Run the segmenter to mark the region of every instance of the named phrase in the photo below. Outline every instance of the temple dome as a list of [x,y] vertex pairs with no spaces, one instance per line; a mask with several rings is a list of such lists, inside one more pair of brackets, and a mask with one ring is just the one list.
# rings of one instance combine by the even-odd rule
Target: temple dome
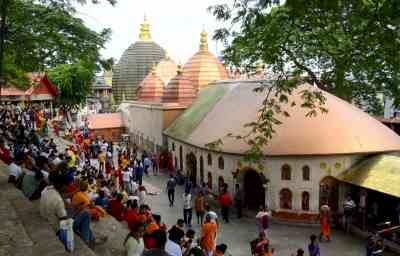
[[125,94],[126,100],[133,100],[137,98],[137,90],[140,84],[150,71],[153,64],[158,64],[165,56],[165,50],[156,43],[152,41],[148,23],[145,18],[141,26],[139,37],[139,40],[132,44],[122,55],[117,65],[114,67],[112,80],[113,90],[113,94],[117,103],[121,102],[123,93]]
[[152,70],[140,84],[140,87],[138,91],[138,97],[139,101],[156,102],[160,102],[164,92],[165,83],[164,82],[159,76],[156,72],[156,68],[157,67],[153,66]]
[[168,56],[166,56],[160,61],[156,67],[156,72],[158,76],[162,79],[165,84],[169,84],[168,83],[177,73],[177,64]]
[[194,87],[197,89],[200,89],[208,86],[209,83],[215,81],[228,79],[228,72],[222,64],[215,55],[208,51],[207,34],[204,30],[201,34],[200,47],[199,51],[193,56],[192,56],[184,66],[183,71],[183,75],[187,76],[192,82]]
[[[274,126],[275,132],[268,144],[263,149],[265,155],[274,156],[311,155],[368,154],[372,153],[396,151],[400,151],[400,137],[393,131],[368,114],[349,103],[329,93],[307,84],[303,84],[293,91],[290,96],[287,104],[282,104],[282,111],[286,110],[291,117],[278,117],[282,124]],[[245,135],[250,131],[250,127],[243,126],[256,120],[266,94],[254,92],[255,87],[259,86],[259,81],[254,81],[237,81],[221,82],[200,91],[196,101],[181,115],[174,122],[164,133],[169,137],[200,148],[206,148],[206,144],[222,139],[223,145],[218,149],[222,152],[234,154],[244,154],[249,148],[248,144],[229,135]],[[305,89],[310,90],[316,90],[322,93],[326,100],[324,107],[328,109],[328,113],[318,113],[313,117],[307,117],[308,109],[301,107],[303,101],[301,92]],[[291,108],[290,104],[293,100],[297,104]]]
[[179,104],[183,106],[188,106],[193,102],[197,95],[197,90],[193,86],[192,82],[187,77],[182,74],[181,68],[179,65],[178,68],[177,75],[173,78],[170,81],[166,87],[163,95],[161,101],[164,103],[175,103]]

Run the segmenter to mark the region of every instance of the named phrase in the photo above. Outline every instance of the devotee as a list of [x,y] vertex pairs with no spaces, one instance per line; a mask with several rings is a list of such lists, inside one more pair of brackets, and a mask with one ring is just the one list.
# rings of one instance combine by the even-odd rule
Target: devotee
[[191,195],[189,191],[185,191],[185,192],[183,195],[183,212],[185,225],[188,227],[191,227],[192,215],[192,204]]
[[227,249],[227,245],[225,244],[220,244],[216,246],[216,250],[215,251],[214,256],[224,256]]
[[264,233],[266,237],[269,237],[268,231],[269,225],[269,214],[267,209],[266,206],[261,206],[259,211],[256,216],[257,228],[258,226],[259,233]]
[[135,173],[136,179],[140,187],[141,185],[142,187],[142,182],[144,170],[143,166],[141,162],[142,161],[138,161],[137,165],[135,169]]
[[182,219],[178,219],[177,222],[177,224],[172,227],[168,232],[169,234],[173,234],[173,238],[174,237],[179,241],[184,238],[185,234],[184,229],[184,220]]
[[99,190],[98,193],[98,195],[95,200],[95,205],[97,205],[103,208],[103,209],[107,209],[108,207],[108,200],[107,198],[104,190]]
[[205,212],[205,199],[202,191],[200,191],[196,196],[194,201],[195,209],[197,220],[197,224],[202,224]]
[[109,201],[109,211],[110,215],[111,215],[119,221],[122,221],[123,219],[124,205],[122,204],[123,196],[122,194],[118,193],[116,196],[116,198]]
[[171,255],[174,256],[182,256],[182,251],[180,246],[181,240],[177,237],[176,237],[174,233],[169,233],[168,239],[165,246],[165,251]]
[[320,241],[330,241],[330,216],[331,218],[330,208],[328,205],[326,200],[324,200],[322,205],[320,208],[320,230],[321,228],[320,237]]
[[310,238],[310,244],[308,246],[309,256],[320,256],[320,249],[318,244],[316,240],[318,238],[314,235],[311,235]]
[[40,193],[45,186],[44,175],[38,168],[34,167],[30,170],[27,170],[22,180],[22,186],[21,188],[24,195],[31,200],[33,200],[36,198],[32,197],[35,194],[40,194]]
[[131,178],[131,173],[127,167],[123,172],[123,190],[124,188],[126,192],[127,191],[128,194],[131,194],[132,193],[131,186],[131,182],[132,176]]
[[243,190],[241,189],[239,184],[236,184],[235,187],[234,204],[236,209],[237,217],[238,219],[242,218],[242,211],[244,196]]
[[92,219],[95,220],[99,220],[100,218],[105,216],[105,210],[98,206],[96,207],[93,203],[89,197],[87,193],[88,189],[88,183],[83,181],[82,180],[79,184],[79,190],[73,194],[72,199],[72,203],[75,207],[79,207],[82,206],[87,210],[89,211]]
[[144,245],[143,238],[144,228],[143,224],[139,223],[136,223],[131,227],[130,232],[127,236],[124,242],[124,246],[126,251],[126,256],[141,256],[144,250]]
[[185,255],[189,255],[189,251],[193,248],[197,246],[197,244],[195,241],[195,231],[192,229],[188,229],[185,235],[185,236],[181,242],[182,254]]
[[18,155],[12,163],[8,166],[9,174],[8,182],[16,185],[19,178],[20,179],[22,177],[23,173],[21,166],[22,162],[22,155]]
[[352,220],[355,208],[356,208],[356,204],[355,203],[352,199],[350,194],[349,193],[343,203],[343,207],[344,213],[343,221],[346,232],[347,233],[349,234],[350,232],[351,227],[352,223]]
[[129,229],[132,230],[137,221],[139,213],[138,206],[138,201],[136,200],[128,200],[127,203],[126,210],[124,213],[124,219],[128,224]]
[[142,256],[173,256],[171,255],[165,251],[165,245],[167,241],[167,237],[166,232],[160,229],[155,231],[154,231],[152,235],[154,237],[156,248],[144,251],[142,254]]
[[218,226],[218,217],[217,213],[211,210],[211,207],[208,203],[205,207],[206,211],[205,217],[209,216],[211,220],[215,222]]
[[170,177],[167,182],[167,191],[169,202],[169,206],[172,207],[173,207],[174,203],[175,191],[176,185],[176,181],[172,174]]
[[227,190],[227,188],[225,185],[222,190],[222,192],[219,198],[219,200],[221,208],[221,213],[223,220],[225,220],[226,223],[229,223],[229,210],[231,203],[232,205],[232,200],[230,194]]
[[210,215],[207,215],[205,221],[205,222],[202,226],[201,230],[201,234],[202,234],[200,242],[201,242],[201,246],[206,253],[207,256],[212,256],[215,248],[215,240],[217,229],[217,225],[212,221],[211,220]]

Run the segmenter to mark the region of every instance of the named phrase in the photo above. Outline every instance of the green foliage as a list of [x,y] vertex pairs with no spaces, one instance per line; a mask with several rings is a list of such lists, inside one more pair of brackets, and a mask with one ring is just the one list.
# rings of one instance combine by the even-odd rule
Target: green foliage
[[[361,1],[345,0],[289,0],[285,1],[271,0],[236,0],[232,6],[224,4],[210,7],[209,11],[219,20],[230,23],[229,26],[217,30],[214,35],[214,39],[222,40],[226,45],[224,52],[225,61],[231,65],[241,67],[248,71],[253,71],[258,60],[264,62],[268,68],[268,73],[273,74],[274,84],[260,85],[259,91],[265,93],[266,97],[258,119],[246,126],[252,131],[245,135],[239,135],[252,147],[248,154],[256,159],[262,148],[273,136],[274,126],[279,125],[282,119],[288,117],[287,113],[281,111],[280,104],[287,103],[289,94],[300,84],[308,82],[362,107],[367,111],[379,115],[382,111],[381,95],[386,95],[394,98],[395,105],[400,106],[400,0],[365,0]],[[329,111],[323,106],[325,99],[321,93],[304,91],[302,107],[309,109],[307,116],[311,116]]]
[[91,84],[93,80],[94,76],[94,72],[86,65],[82,63],[78,63],[74,64],[61,64],[49,70],[48,73],[49,78],[58,88],[60,92],[59,103],[67,109],[74,108],[79,106],[79,104],[83,103],[91,90]]
[[5,77],[9,81],[14,81],[15,84],[20,84],[21,80],[19,74],[34,71],[42,71],[62,64],[84,62],[91,69],[101,70],[103,63],[109,66],[110,61],[101,58],[99,52],[104,46],[110,36],[111,32],[108,28],[98,33],[86,27],[82,20],[73,16],[73,9],[70,1],[62,0],[44,0],[40,1],[30,0],[9,0],[5,41],[4,64]]

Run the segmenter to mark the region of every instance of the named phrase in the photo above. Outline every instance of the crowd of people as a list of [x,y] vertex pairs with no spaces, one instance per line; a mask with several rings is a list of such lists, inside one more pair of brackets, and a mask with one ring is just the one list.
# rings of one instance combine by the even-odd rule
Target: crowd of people
[[[236,194],[231,198],[227,183],[221,183],[217,195],[212,194],[206,183],[194,188],[189,178],[184,181],[183,214],[170,228],[165,224],[160,214],[156,214],[146,199],[147,195],[153,193],[146,188],[143,178],[151,172],[156,175],[163,171],[168,172],[169,177],[166,187],[170,208],[175,206],[175,191],[181,177],[167,165],[168,169],[161,168],[159,156],[145,152],[140,152],[95,137],[90,131],[86,122],[77,129],[67,131],[72,144],[63,150],[48,134],[48,122],[50,118],[45,110],[38,111],[31,107],[22,108],[17,106],[0,106],[0,159],[9,166],[9,182],[18,187],[29,200],[40,200],[40,212],[54,227],[58,228],[60,221],[73,218],[73,231],[91,248],[107,241],[107,237],[94,237],[90,224],[110,215],[119,221],[126,222],[129,232],[123,243],[127,256],[152,255],[180,256],[184,255],[198,256],[225,255],[228,251],[228,245],[216,243],[220,225],[218,215],[207,202],[206,198],[212,196],[218,201],[221,208],[221,219],[226,223],[230,223],[230,208],[234,204],[238,218],[242,218],[243,193],[239,186],[235,187]],[[251,253],[255,256],[272,256],[275,249],[271,247],[269,230],[270,214],[266,206],[262,206],[256,216],[259,236],[251,242]],[[320,241],[330,241],[330,210],[328,204],[322,204],[320,218],[321,228]],[[320,256],[320,251],[317,236],[312,235],[307,249],[310,256]],[[379,252],[377,244],[370,240],[366,249],[374,253]],[[200,227],[198,234],[192,227],[193,209],[196,216],[195,220]],[[354,204],[349,199],[345,203],[345,210],[353,210]],[[299,248],[294,255],[304,255],[304,250]],[[345,215],[347,225],[351,224],[350,214]]]

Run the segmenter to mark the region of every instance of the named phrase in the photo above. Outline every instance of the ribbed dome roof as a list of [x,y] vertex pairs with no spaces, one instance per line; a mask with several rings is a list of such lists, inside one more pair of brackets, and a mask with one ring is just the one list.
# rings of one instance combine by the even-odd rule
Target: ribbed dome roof
[[163,81],[158,75],[156,71],[155,67],[153,67],[152,71],[147,75],[145,79],[141,82],[140,87],[138,91],[138,95],[139,101],[158,102],[160,102],[164,92],[165,83]]
[[164,103],[177,103],[184,106],[188,106],[193,102],[197,95],[197,91],[193,86],[191,81],[186,77],[182,73],[179,66],[178,70],[178,74],[172,79],[171,79],[166,88],[163,96],[161,100]]
[[225,68],[217,58],[217,57],[208,51],[207,37],[207,33],[203,31],[201,34],[200,47],[199,51],[193,56],[192,56],[184,66],[183,70],[183,74],[189,78],[193,82],[193,86],[197,89],[205,88],[211,82],[219,80],[225,80],[229,77],[227,72]]
[[177,65],[172,59],[167,56],[168,57],[163,58],[158,64],[156,68],[156,72],[158,75],[163,81],[166,85],[177,73]]
[[152,65],[159,63],[165,56],[165,51],[158,44],[151,40],[148,22],[145,20],[143,24],[141,24],[141,31],[139,36],[140,40],[131,45],[122,55],[118,63],[114,68],[114,72],[112,80],[113,88],[113,94],[118,104],[122,99],[122,95],[125,94],[127,100],[135,100],[137,91],[139,85],[149,72],[150,72]]
[[[264,153],[271,156],[304,155],[324,155],[357,154],[396,151],[400,151],[400,137],[391,130],[363,111],[333,95],[312,86],[305,84],[294,90],[289,99],[288,105],[282,105],[282,110],[286,110],[291,117],[277,117],[283,124],[274,126],[276,133],[264,149]],[[227,136],[230,132],[234,135],[243,135],[249,133],[249,128],[245,128],[244,124],[255,121],[263,102],[265,94],[253,92],[258,85],[254,82],[244,81],[232,81],[211,86],[201,91],[197,99],[164,133],[169,136],[204,149],[206,144],[222,138],[223,144],[220,151],[228,153],[243,154],[250,148],[245,142]],[[314,117],[306,117],[308,110],[301,107],[301,93],[304,89],[321,91],[326,98],[325,106],[329,111],[325,114],[319,113]],[[293,101],[297,102],[293,108],[289,104]]]

